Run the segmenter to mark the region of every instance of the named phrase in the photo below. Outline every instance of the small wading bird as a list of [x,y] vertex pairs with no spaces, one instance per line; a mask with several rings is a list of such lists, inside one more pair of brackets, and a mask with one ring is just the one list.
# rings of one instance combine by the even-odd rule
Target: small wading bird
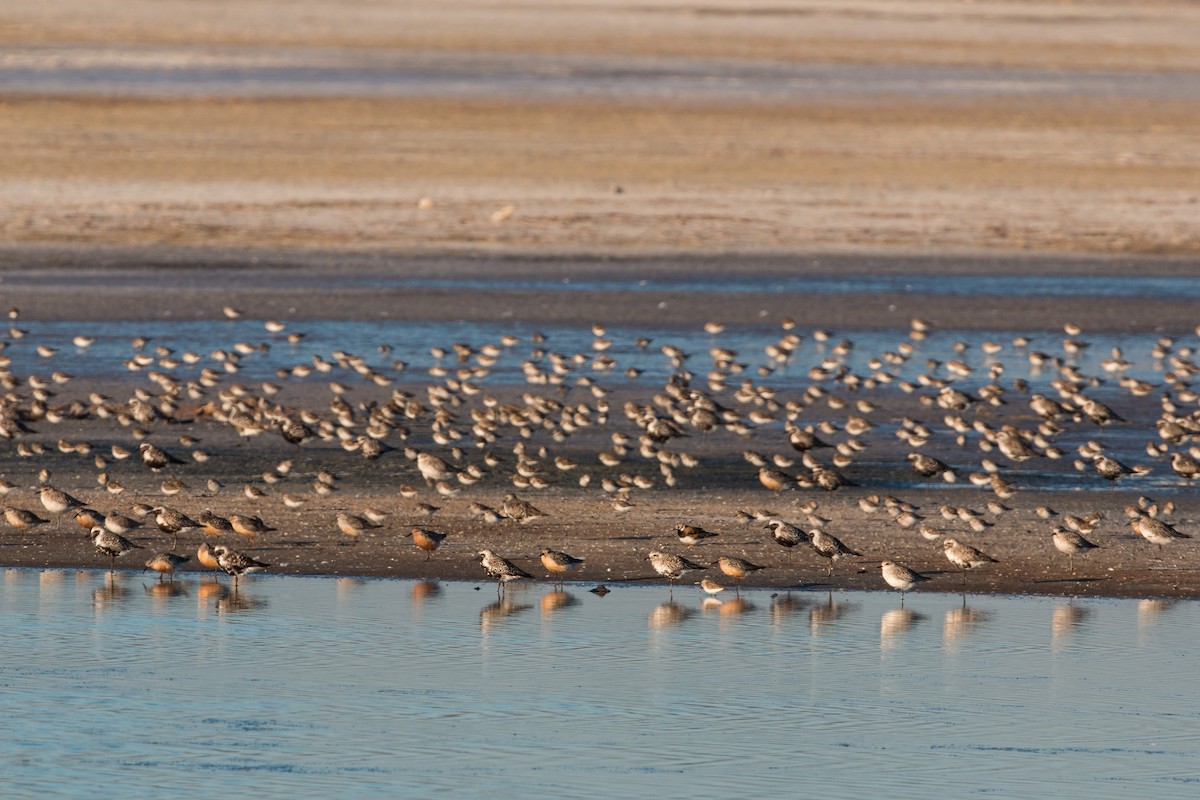
[[426,553],[426,560],[429,560],[434,552],[438,549],[446,538],[446,534],[434,531],[430,529],[418,527],[413,527],[410,532],[414,545]]
[[270,567],[269,564],[256,560],[245,554],[222,545],[218,545],[212,548],[212,552],[220,569],[233,578],[234,587],[236,588],[239,577],[244,574],[262,571]]
[[1068,556],[1072,575],[1074,575],[1073,559],[1076,554],[1085,553],[1090,550],[1100,547],[1085,538],[1080,533],[1060,527],[1054,527],[1052,534],[1052,543],[1058,551]]
[[99,526],[95,526],[91,531],[89,536],[99,554],[110,556],[110,571],[115,568],[115,559],[120,556],[135,549],[143,549],[141,545],[135,544],[118,534],[114,534]]
[[577,569],[584,563],[585,559],[575,557],[563,552],[545,548],[540,555],[540,560],[543,566],[553,577],[557,577],[560,584],[564,579],[565,575]]
[[484,549],[477,554],[481,560],[481,566],[488,575],[497,581],[498,594],[503,590],[507,582],[520,579],[530,579],[531,575],[489,549]]
[[707,569],[706,566],[695,563],[684,557],[652,550],[647,557],[657,574],[668,579],[669,586],[673,588],[673,582],[683,576],[687,571],[701,571]]
[[159,575],[160,582],[166,576],[173,580],[175,571],[180,566],[190,561],[190,557],[168,552],[163,553],[158,553],[145,563],[145,569],[155,570]]
[[913,588],[920,583],[930,580],[928,576],[923,575],[903,565],[888,560],[881,563],[881,573],[884,580],[891,587],[899,590],[901,594],[901,605],[903,606],[905,592]]

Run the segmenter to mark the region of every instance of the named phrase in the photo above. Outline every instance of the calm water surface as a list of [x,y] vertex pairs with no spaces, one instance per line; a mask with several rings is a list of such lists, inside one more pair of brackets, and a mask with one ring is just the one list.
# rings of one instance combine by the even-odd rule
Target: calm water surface
[[1039,599],[910,594],[903,609],[896,594],[751,592],[705,607],[697,589],[624,586],[602,599],[575,585],[559,593],[544,585],[511,589],[502,603],[491,584],[255,576],[234,595],[225,586],[190,578],[165,587],[137,574],[6,570],[0,583],[0,686],[5,702],[7,735],[0,739],[0,767],[7,797],[94,796],[106,786],[134,799],[183,791],[193,796],[524,796],[797,796],[816,793],[847,798],[895,797],[1194,797],[1200,783],[1196,733],[1200,712],[1193,688],[1198,608],[1194,602]]

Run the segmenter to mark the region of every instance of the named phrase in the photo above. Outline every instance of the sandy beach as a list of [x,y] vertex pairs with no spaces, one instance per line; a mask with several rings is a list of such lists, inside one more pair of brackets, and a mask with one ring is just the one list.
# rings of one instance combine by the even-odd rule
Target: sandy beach
[[[28,531],[0,526],[0,564],[25,567],[105,567],[71,516],[48,513],[37,498],[38,473],[100,512],[166,503],[187,513],[258,514],[277,531],[228,542],[288,573],[484,579],[474,553],[488,546],[544,579],[537,553],[549,546],[588,559],[572,578],[592,583],[655,580],[645,554],[656,547],[705,562],[733,554],[767,567],[748,582],[775,587],[883,588],[878,562],[890,557],[933,577],[922,590],[1120,596],[1196,596],[1194,540],[1158,549],[1129,529],[1126,506],[1176,505],[1164,518],[1192,533],[1200,514],[1184,484],[1170,482],[1169,453],[1146,454],[1165,393],[1187,414],[1187,371],[1200,305],[1186,293],[1122,296],[778,289],[775,281],[908,275],[934,279],[1191,279],[1200,242],[1200,165],[1190,134],[1200,121],[1195,4],[879,3],[560,5],[544,8],[412,3],[397,7],[252,2],[218,10],[181,3],[86,4],[71,0],[0,11],[0,134],[0,302],[28,337],[5,336],[7,412],[30,427],[0,459],[8,503],[51,520]],[[355,322],[433,323],[653,331],[657,348],[711,321],[777,341],[788,318],[810,346],[815,331],[886,333],[907,342],[914,317],[963,337],[977,388],[992,364],[978,350],[992,331],[1036,335],[1041,349],[1062,347],[1064,323],[1131,345],[1170,336],[1174,369],[1159,368],[1151,390],[1137,395],[1113,373],[1082,390],[1116,404],[1127,421],[1102,427],[1064,417],[1061,458],[1011,464],[979,448],[980,435],[957,444],[928,385],[912,393],[813,377],[826,393],[795,412],[797,424],[835,423],[834,439],[867,445],[842,471],[860,486],[775,494],[762,487],[743,450],[801,458],[783,436],[786,403],[806,397],[794,381],[751,433],[690,431],[660,449],[700,459],[669,487],[655,460],[637,457],[638,427],[621,413],[625,401],[653,407],[665,386],[594,370],[585,352],[563,388],[489,381],[475,350],[443,375],[421,341],[421,362],[393,375],[382,352],[359,352],[389,383],[375,384],[328,352],[295,351],[336,364],[332,376],[273,376],[279,396],[230,372],[189,397],[200,367],[223,368],[207,351],[198,366],[164,365],[162,353],[137,372],[113,360],[36,398],[57,360],[31,352],[46,341],[68,349],[60,322],[102,332],[106,323],[224,322],[230,304],[252,320],[281,320],[290,331]],[[330,380],[344,383],[356,438],[400,390],[427,407],[379,432],[390,451],[369,462],[332,434],[295,447],[279,437],[275,420],[307,410],[337,429]],[[550,422],[526,438],[507,427],[482,447],[468,431],[486,396],[521,405],[527,392],[554,399],[558,434],[565,403],[597,405],[589,381],[611,390],[611,413],[558,439]],[[860,499],[892,493],[1000,561],[966,575],[888,514],[863,512]],[[808,547],[779,548],[760,522],[738,523],[738,510],[765,510],[803,526],[809,512],[862,555],[828,565]],[[1012,381],[1029,373],[1028,351],[1004,341],[1006,406],[972,403],[966,418],[1033,431],[1042,423]],[[1074,449],[1091,439],[1152,467],[1153,491],[1131,478],[1078,484]],[[962,485],[990,457],[1018,489],[981,534],[939,516],[944,505],[983,509],[993,492]],[[447,498],[425,485],[404,447],[435,451],[462,469],[494,451],[503,463]],[[937,431],[922,448],[964,473],[955,486],[916,482],[895,432],[914,419]],[[687,363],[695,386],[745,417],[767,404],[732,399],[744,379],[768,388],[779,374],[728,373],[724,392],[706,386],[713,359],[701,350]],[[1101,513],[1097,551],[1069,562],[1048,541],[1063,514]],[[529,525],[472,518],[471,502],[496,506],[514,489],[547,514]],[[188,462],[157,475],[138,463],[135,429]],[[634,509],[618,515],[599,483],[625,473],[655,481],[628,491]],[[350,542],[333,519],[371,507],[387,513],[382,526]],[[170,421],[122,422],[136,391],[158,402],[171,395]],[[437,420],[429,388],[479,382],[477,396],[453,388],[452,421]],[[548,488],[515,488],[511,480],[521,442]],[[623,466],[595,465],[616,430],[636,440]],[[263,434],[244,439],[228,423],[229,409],[243,399]],[[448,534],[431,560],[404,535],[416,525]],[[545,354],[526,336],[503,357],[549,369]],[[674,540],[681,521],[721,534],[690,549]],[[876,429],[856,438],[842,428],[860,399]],[[150,551],[172,544],[149,520],[129,537]],[[762,285],[732,292],[687,290],[686,278]],[[812,349],[787,369],[801,376],[828,355]],[[336,475],[336,490],[319,496],[311,484],[322,469]],[[159,485],[170,474],[189,486],[168,498]],[[204,535],[183,535],[176,549],[193,555]],[[544,278],[595,289],[528,288]],[[622,281],[668,282],[639,292],[620,288]],[[754,366],[765,360],[760,348],[736,357]],[[140,569],[142,550],[116,561]],[[447,426],[466,438],[436,442]],[[915,380],[917,361],[894,369]],[[127,487],[109,494],[98,476]],[[559,472],[555,456],[582,466]],[[292,471],[263,480],[284,460]],[[278,354],[281,338],[258,334]],[[417,502],[442,506],[425,518]]]

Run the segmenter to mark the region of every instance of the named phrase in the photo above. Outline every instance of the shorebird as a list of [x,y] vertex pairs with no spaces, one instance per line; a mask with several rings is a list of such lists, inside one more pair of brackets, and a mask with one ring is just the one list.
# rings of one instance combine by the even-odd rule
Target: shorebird
[[531,578],[531,575],[489,549],[485,549],[477,553],[481,560],[481,566],[488,575],[498,581],[498,593],[502,590],[507,582],[514,580]]
[[61,514],[73,508],[81,508],[85,506],[83,502],[64,492],[47,485],[39,488],[39,497],[46,510],[51,513]]
[[138,528],[142,527],[142,523],[138,521],[114,511],[107,515],[103,521],[103,526],[111,532],[121,535],[125,535]]
[[566,574],[577,569],[584,563],[585,559],[575,557],[563,552],[545,548],[540,555],[540,560],[544,568],[559,578],[560,584]]
[[705,539],[717,537],[719,534],[707,531],[702,528],[681,523],[676,525],[675,529],[679,543],[689,546],[696,545]]
[[907,456],[914,470],[923,477],[941,476],[945,482],[952,483],[956,481],[956,474],[948,465],[936,458],[914,451]]
[[944,554],[951,563],[963,569],[965,583],[965,570],[975,569],[990,563],[997,563],[996,559],[971,546],[959,542],[953,538],[946,538],[943,542]]
[[164,552],[155,555],[145,563],[145,568],[153,570],[159,573],[159,579],[162,580],[163,576],[168,576],[173,579],[176,568],[190,561],[190,557],[168,552]]
[[[155,513],[155,521],[162,532],[173,535],[177,544],[178,535],[200,528],[200,524],[178,510],[163,505],[152,509]],[[173,542],[172,549],[176,546]]]
[[446,537],[446,534],[419,527],[413,527],[410,532],[414,545],[423,550],[426,554],[426,560],[429,560],[433,553],[439,548]]
[[775,519],[771,519],[764,527],[770,530],[773,538],[776,543],[787,548],[792,548],[799,544],[807,538],[803,532],[798,528],[781,520]]
[[829,563],[828,575],[832,575],[834,562],[848,555],[862,556],[862,553],[855,551],[848,547],[836,537],[816,527],[808,532],[810,543],[817,554],[828,559]]
[[252,539],[260,534],[276,531],[276,529],[268,525],[258,516],[247,516],[235,514],[228,518],[230,524],[234,532]]
[[213,570],[219,570],[221,569],[217,558],[209,544],[205,542],[198,547],[197,554],[197,561],[206,568]]
[[157,472],[171,465],[184,464],[185,461],[148,442],[142,442],[139,446],[139,452],[143,463],[153,471]]
[[1072,574],[1074,574],[1073,561],[1074,555],[1100,547],[1083,537],[1080,533],[1060,527],[1054,527],[1052,534],[1052,542],[1058,551],[1068,555]]
[[881,573],[884,580],[891,587],[897,589],[901,592],[901,605],[903,605],[904,593],[920,583],[930,580],[928,576],[923,575],[903,565],[888,560],[881,563]]
[[766,488],[775,492],[779,492],[787,488],[795,486],[795,480],[787,474],[781,471],[765,466],[760,468],[758,475],[760,483]]
[[765,568],[736,557],[726,556],[722,556],[717,560],[717,565],[722,573],[737,580],[739,584],[735,591],[740,595],[740,584],[748,575]]
[[527,524],[534,520],[545,516],[545,514],[530,503],[517,497],[514,493],[506,493],[499,512],[505,517],[516,521],[522,524]]
[[708,568],[682,557],[657,551],[653,551],[648,554],[648,559],[654,569],[659,575],[667,578],[670,585],[688,571],[700,571]]
[[100,513],[93,509],[87,508],[77,508],[74,519],[76,524],[85,531],[89,531],[93,527],[104,525],[104,518]]
[[245,554],[222,545],[218,545],[212,548],[212,553],[215,557],[219,568],[227,574],[233,577],[234,586],[236,587],[238,579],[242,574],[262,571],[270,567],[269,564],[256,560]]
[[456,474],[456,470],[439,457],[430,453],[420,452],[416,456],[418,470],[428,485],[432,486],[439,481],[452,480]]
[[362,517],[344,512],[338,512],[336,519],[337,525],[340,531],[351,538],[351,542],[356,542],[359,536],[365,531],[383,527]]
[[93,543],[97,552],[110,557],[110,570],[115,568],[115,558],[135,549],[143,549],[141,545],[134,544],[127,539],[117,534],[113,534],[102,527],[98,526],[91,529],[90,538]]
[[724,591],[725,587],[718,583],[708,578],[704,578],[698,583],[701,589],[708,594],[714,596],[720,592]]
[[6,521],[10,526],[19,530],[25,530],[43,524],[47,524],[49,520],[42,518],[35,513],[29,510],[6,506],[3,510],[4,516]]
[[1158,545],[1160,553],[1164,545],[1171,544],[1181,539],[1192,538],[1189,534],[1182,533],[1169,524],[1160,520],[1146,516],[1137,516],[1130,520],[1131,528],[1150,543]]
[[204,533],[211,536],[217,536],[234,532],[232,523],[225,517],[216,514],[206,508],[197,518],[198,523],[200,524]]

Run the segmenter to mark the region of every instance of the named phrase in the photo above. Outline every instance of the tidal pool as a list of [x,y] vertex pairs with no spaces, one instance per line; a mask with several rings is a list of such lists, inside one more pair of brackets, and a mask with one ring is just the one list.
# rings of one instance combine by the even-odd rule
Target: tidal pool
[[0,768],[7,797],[159,796],[416,797],[714,796],[959,797],[1194,797],[1200,780],[1196,734],[1200,713],[1193,686],[1198,606],[1191,601],[1080,600],[909,593],[902,608],[898,594],[746,591],[720,602],[705,602],[694,586],[616,586],[602,598],[585,586],[513,585],[501,600],[492,584],[257,576],[238,587],[190,576],[167,585],[137,573],[8,570],[0,583],[0,671],[7,735],[0,739]]

